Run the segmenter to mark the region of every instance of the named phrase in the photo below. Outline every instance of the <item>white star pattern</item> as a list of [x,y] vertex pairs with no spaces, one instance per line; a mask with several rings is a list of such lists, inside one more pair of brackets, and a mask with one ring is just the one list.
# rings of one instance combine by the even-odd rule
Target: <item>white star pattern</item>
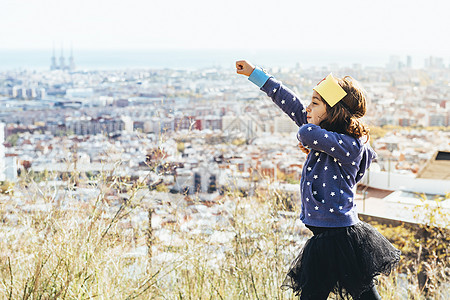
[[318,210],[320,208],[317,206],[315,206],[315,210]]
[[350,175],[347,175],[347,179],[350,179]]
[[309,198],[306,198],[306,201],[309,202]]
[[290,114],[293,116],[295,116],[295,113],[293,112]]
[[324,134],[324,137],[327,138],[328,138],[328,134]]
[[275,87],[273,90],[273,92],[274,94],[277,90]]
[[324,199],[320,202],[325,203],[325,200]]
[[356,165],[356,163],[354,162],[352,162],[352,165]]
[[281,104],[285,104],[285,100],[283,100],[282,99]]
[[319,153],[317,152],[316,151],[315,156],[319,156]]
[[335,212],[334,211],[333,207],[332,209],[331,207],[329,211],[331,212],[329,213],[331,213]]
[[307,182],[308,187],[310,184],[310,182]]
[[335,180],[337,180],[337,175],[334,175],[333,178]]
[[334,162],[337,162],[337,160],[338,159],[334,158]]
[[308,131],[311,131],[312,129],[312,127],[308,127]]
[[325,165],[324,170],[327,170],[329,168],[326,166]]
[[331,192],[330,194],[331,196],[335,196],[335,192]]
[[355,147],[356,146],[356,142],[353,141],[352,143]]
[[365,174],[363,173],[359,173],[360,176],[363,176]]
[[343,206],[339,206],[339,210],[342,210],[343,208]]
[[348,151],[346,154],[347,157],[351,155],[350,154]]
[[294,98],[291,100],[296,101],[296,97],[292,97]]
[[310,170],[313,168],[309,167],[307,169],[308,171],[312,171]]
[[323,187],[327,186],[326,185],[326,183],[323,183]]
[[317,145],[318,143],[316,139],[315,141],[314,139],[313,144]]
[[342,190],[340,190],[340,193],[343,194],[345,192]]
[[317,195],[317,191],[313,191],[313,195]]
[[308,212],[308,216],[311,216],[310,212],[309,214]]
[[331,150],[332,152],[336,150],[335,149],[334,147],[331,147]]
[[340,145],[341,144],[344,142],[341,140],[338,141]]
[[320,162],[320,158],[318,158],[317,162]]
[[313,178],[316,179],[318,178],[318,175],[314,175]]
[[353,202],[353,198],[351,197],[349,197],[348,200],[349,202]]

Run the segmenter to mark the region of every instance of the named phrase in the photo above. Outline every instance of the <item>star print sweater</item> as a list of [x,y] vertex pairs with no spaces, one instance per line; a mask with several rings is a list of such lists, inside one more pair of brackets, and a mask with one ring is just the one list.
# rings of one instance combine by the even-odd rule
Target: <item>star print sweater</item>
[[323,129],[319,126],[307,123],[306,114],[306,109],[297,96],[290,90],[283,86],[281,82],[268,75],[261,68],[256,68],[248,79],[254,83],[272,99],[275,104],[279,107],[300,127],[296,137],[300,142],[311,150],[307,157],[302,173],[300,185],[301,193],[301,211],[300,218],[305,225],[320,227],[344,227],[354,225],[359,221],[354,200],[356,184],[362,177],[376,155],[369,144],[348,135],[341,134]]

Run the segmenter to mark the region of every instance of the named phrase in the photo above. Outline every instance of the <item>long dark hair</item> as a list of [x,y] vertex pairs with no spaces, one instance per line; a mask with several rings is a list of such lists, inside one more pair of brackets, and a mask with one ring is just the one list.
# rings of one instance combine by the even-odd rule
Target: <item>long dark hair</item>
[[366,143],[369,139],[369,128],[358,119],[365,115],[366,111],[366,97],[363,89],[359,85],[356,80],[349,76],[346,76],[342,78],[336,78],[339,84],[347,93],[347,95],[332,107],[325,102],[326,106],[327,118],[320,123],[321,127],[327,130],[349,135],[358,139],[365,136],[367,138]]

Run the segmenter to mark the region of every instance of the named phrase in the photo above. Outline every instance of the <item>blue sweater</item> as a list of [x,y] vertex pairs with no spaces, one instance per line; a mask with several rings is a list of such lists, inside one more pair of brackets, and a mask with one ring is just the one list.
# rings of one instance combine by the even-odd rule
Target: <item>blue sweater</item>
[[259,86],[273,101],[279,107],[300,127],[296,137],[300,142],[311,150],[307,157],[302,173],[300,185],[301,193],[301,211],[300,218],[305,225],[323,227],[344,227],[354,225],[359,221],[354,201],[354,195],[356,184],[363,176],[376,154],[369,144],[350,136],[323,129],[319,126],[307,123],[306,116],[306,109],[295,94],[280,82],[266,74],[260,68],[256,68],[248,79]]

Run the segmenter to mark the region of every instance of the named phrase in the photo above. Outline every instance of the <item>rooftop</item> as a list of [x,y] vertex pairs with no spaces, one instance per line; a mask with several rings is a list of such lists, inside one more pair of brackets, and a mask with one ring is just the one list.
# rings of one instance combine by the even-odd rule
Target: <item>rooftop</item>
[[437,151],[432,157],[417,174],[417,178],[437,179],[444,180],[450,180],[450,152],[444,151]]

